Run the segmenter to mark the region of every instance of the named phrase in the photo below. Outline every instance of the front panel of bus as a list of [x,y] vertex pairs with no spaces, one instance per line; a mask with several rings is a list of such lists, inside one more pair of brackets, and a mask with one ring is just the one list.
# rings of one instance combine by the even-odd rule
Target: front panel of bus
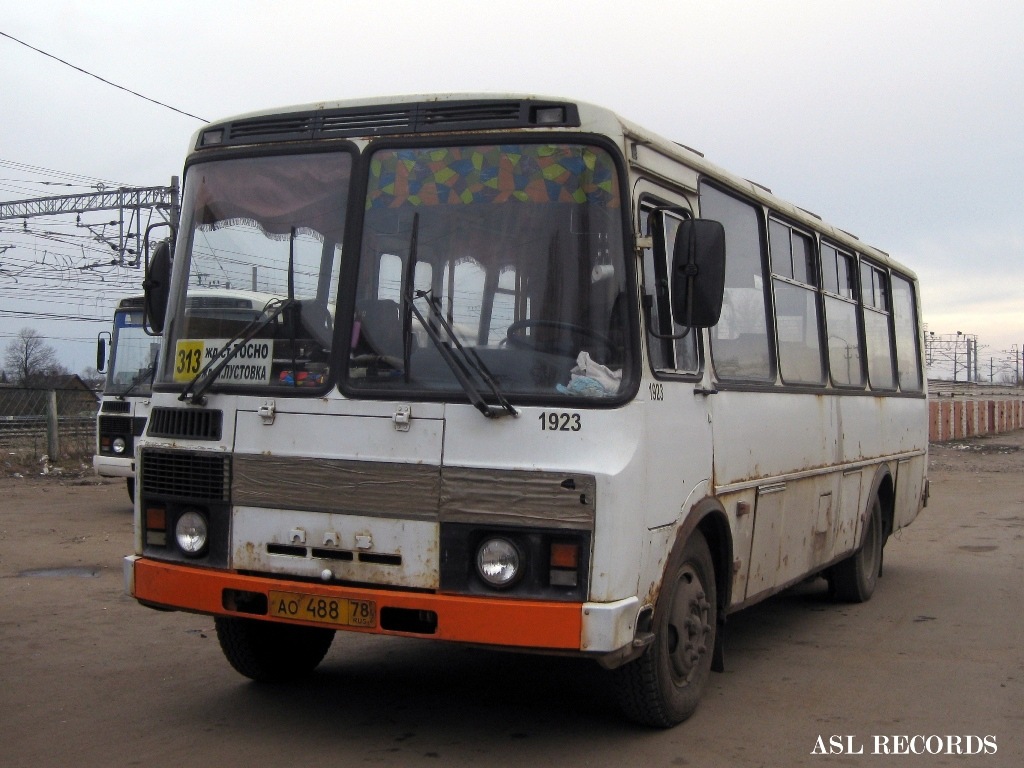
[[97,419],[97,440],[94,469],[101,476],[133,478],[135,442],[143,433],[147,418],[159,339],[147,335],[143,328],[142,297],[122,300],[116,312],[111,335],[108,366],[101,407]]

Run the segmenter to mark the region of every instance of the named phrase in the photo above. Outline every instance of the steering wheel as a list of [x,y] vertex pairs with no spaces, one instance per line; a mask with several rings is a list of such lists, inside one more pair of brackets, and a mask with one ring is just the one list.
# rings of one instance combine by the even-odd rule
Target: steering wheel
[[[577,335],[596,342],[604,347],[603,351],[610,355],[617,346],[610,338],[588,327],[568,322],[537,319],[524,319],[514,322],[507,328],[506,341],[509,346],[575,357],[580,347],[587,345],[575,343]],[[542,341],[519,333],[531,328],[549,328],[565,332],[565,337],[552,341]]]

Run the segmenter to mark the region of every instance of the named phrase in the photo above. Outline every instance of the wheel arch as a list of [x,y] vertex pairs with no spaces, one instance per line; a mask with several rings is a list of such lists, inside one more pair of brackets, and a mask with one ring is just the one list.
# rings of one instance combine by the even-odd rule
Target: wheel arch
[[[862,514],[862,518],[869,514],[873,498],[877,495],[881,505],[883,542],[888,539],[893,530],[895,509],[895,486],[893,473],[887,464],[882,464],[877,469],[873,478],[870,492],[867,497]],[[863,544],[864,529],[863,525],[860,539]]]
[[[692,508],[677,533],[672,550],[673,554],[682,551],[693,532],[698,529],[704,537],[710,552],[715,573],[718,630],[716,636],[712,670],[720,671],[724,670],[724,628],[727,610],[731,603],[733,550],[732,532],[725,509],[717,498],[708,496],[697,502]],[[669,564],[675,557],[669,556]]]

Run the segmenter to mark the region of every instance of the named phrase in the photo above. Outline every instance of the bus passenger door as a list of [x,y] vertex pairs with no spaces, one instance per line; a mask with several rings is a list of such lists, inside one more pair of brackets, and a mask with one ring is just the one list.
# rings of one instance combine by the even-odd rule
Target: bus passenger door
[[645,463],[647,498],[644,511],[647,528],[653,530],[670,526],[683,518],[692,504],[707,493],[711,477],[711,428],[706,397],[694,395],[704,386],[699,331],[675,324],[671,311],[670,263],[675,234],[681,221],[690,218],[690,205],[684,197],[642,181],[637,184],[639,203],[639,233],[649,239],[640,256],[640,284],[647,367],[638,400],[645,403]]

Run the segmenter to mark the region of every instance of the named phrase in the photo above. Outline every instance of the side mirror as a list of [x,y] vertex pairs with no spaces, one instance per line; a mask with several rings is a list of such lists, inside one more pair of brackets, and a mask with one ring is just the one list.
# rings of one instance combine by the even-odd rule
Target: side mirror
[[671,282],[673,303],[672,314],[676,323],[688,327],[707,328],[718,324],[723,303],[725,274],[725,232],[721,222],[699,219],[680,221],[673,250]]
[[144,309],[143,328],[151,335],[160,335],[163,331],[167,305],[169,297],[172,259],[169,239],[160,242],[155,248],[151,257],[147,252],[145,275],[142,285],[144,292]]
[[99,373],[105,373],[107,364],[107,343],[110,332],[101,332],[97,339],[96,364],[96,368]]

